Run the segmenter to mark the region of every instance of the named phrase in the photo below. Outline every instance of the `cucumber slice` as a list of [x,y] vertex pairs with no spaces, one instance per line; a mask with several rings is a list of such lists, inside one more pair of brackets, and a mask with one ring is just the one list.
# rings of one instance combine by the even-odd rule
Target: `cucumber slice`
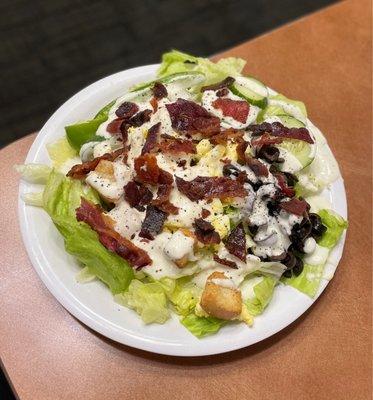
[[307,126],[304,123],[293,117],[288,115],[277,115],[283,125],[289,128],[299,128]]
[[263,83],[256,79],[252,77],[236,77],[234,82],[230,88],[233,93],[240,97],[246,99],[249,103],[261,108],[265,108],[267,104],[268,100],[268,89]]
[[269,107],[274,106],[281,107],[284,112],[280,114],[283,114],[289,115],[305,123],[307,119],[307,112],[304,103],[296,100],[289,99],[282,95],[278,94],[278,95],[269,97],[268,102]]
[[206,78],[203,73],[192,71],[184,72],[176,73],[162,77],[158,79],[148,82],[137,85],[131,88],[130,92],[136,92],[141,91],[145,89],[149,89],[153,86],[155,82],[161,82],[165,84],[168,84],[177,82],[181,87],[186,89],[200,84],[204,82]]
[[[277,145],[277,146],[286,150],[291,153],[295,157],[296,157],[302,166],[304,168],[311,164],[315,157],[316,149],[316,145],[308,143],[304,141],[295,139],[286,139],[281,143]],[[281,163],[280,166],[281,168]]]

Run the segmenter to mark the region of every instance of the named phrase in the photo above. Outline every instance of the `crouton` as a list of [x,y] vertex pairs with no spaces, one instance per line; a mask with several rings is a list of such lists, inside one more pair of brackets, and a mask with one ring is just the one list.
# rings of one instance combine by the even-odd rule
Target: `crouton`
[[[200,304],[203,310],[211,316],[226,320],[231,320],[236,318],[241,314],[242,306],[242,299],[240,290],[229,287],[230,280],[221,272],[213,272],[207,279],[205,287],[201,297]],[[223,285],[225,280],[227,280],[227,286]]]
[[108,179],[113,181],[115,180],[114,171],[114,167],[112,162],[107,160],[100,160],[100,161],[96,167],[95,170],[95,172],[102,176],[103,178]]

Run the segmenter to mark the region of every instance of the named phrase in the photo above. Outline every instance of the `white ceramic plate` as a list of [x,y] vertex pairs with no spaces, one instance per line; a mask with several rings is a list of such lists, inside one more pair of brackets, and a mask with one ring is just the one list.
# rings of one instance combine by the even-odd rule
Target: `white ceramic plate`
[[[257,317],[253,327],[249,329],[244,323],[227,326],[216,334],[202,339],[197,339],[180,324],[176,315],[164,325],[144,325],[136,313],[115,303],[109,290],[101,283],[97,281],[86,284],[76,283],[76,275],[80,268],[74,259],[65,252],[62,238],[57,231],[47,214],[41,209],[25,205],[20,197],[19,202],[19,216],[23,239],[33,266],[48,289],[70,313],[94,330],[114,340],[129,346],[157,353],[179,356],[198,356],[222,353],[252,345],[274,334],[289,325],[308,309],[325,288],[329,281],[323,280],[318,295],[313,300],[289,286],[279,285],[269,306],[262,315]],[[133,84],[153,79],[157,65],[151,65],[123,71],[105,78],[89,86],[78,93],[60,107],[46,123],[35,140],[26,159],[27,163],[50,163],[45,146],[64,135],[64,126],[92,117],[96,111],[124,92]],[[344,217],[348,217],[345,192],[342,177],[324,193],[331,202],[335,211]],[[344,243],[344,238],[333,251],[329,268],[332,274],[341,257]],[[20,187],[20,194],[30,191],[35,191],[35,186],[21,182]]]

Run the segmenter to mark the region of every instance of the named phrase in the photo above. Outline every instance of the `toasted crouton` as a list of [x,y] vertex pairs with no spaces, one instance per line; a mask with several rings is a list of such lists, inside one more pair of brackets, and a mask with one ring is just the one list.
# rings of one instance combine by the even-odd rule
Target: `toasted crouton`
[[221,272],[213,272],[208,278],[203,292],[201,298],[200,304],[203,310],[211,316],[226,320],[230,320],[236,318],[240,315],[242,308],[242,301],[241,292],[237,289],[222,285],[221,282],[216,282],[216,280],[222,281],[227,280],[229,283],[229,279]]
[[104,178],[107,179],[111,180],[115,180],[114,171],[114,167],[112,162],[110,161],[104,160],[100,160],[100,161],[97,166],[96,165],[95,172],[96,172]]

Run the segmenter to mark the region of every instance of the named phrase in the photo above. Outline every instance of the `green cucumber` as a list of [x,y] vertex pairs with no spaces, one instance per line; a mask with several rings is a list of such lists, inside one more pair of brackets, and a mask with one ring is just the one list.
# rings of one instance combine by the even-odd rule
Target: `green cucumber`
[[200,84],[204,82],[206,78],[204,74],[200,72],[190,71],[188,72],[181,72],[161,77],[161,78],[148,82],[137,85],[131,88],[130,92],[135,92],[140,91],[145,89],[149,89],[153,86],[155,82],[160,82],[166,84],[174,83],[175,82],[179,83],[181,87],[185,88],[189,88]]
[[249,103],[259,107],[263,109],[266,107],[268,100],[268,89],[263,83],[256,79],[252,77],[236,77],[234,82],[230,88],[233,93],[249,102]]
[[316,149],[315,144],[311,144],[301,140],[293,139],[286,139],[281,143],[277,145],[277,146],[286,150],[291,153],[295,157],[296,157],[302,166],[304,168],[311,164],[315,157]]
[[299,128],[307,126],[304,123],[293,117],[288,115],[277,115],[283,125],[289,128]]

